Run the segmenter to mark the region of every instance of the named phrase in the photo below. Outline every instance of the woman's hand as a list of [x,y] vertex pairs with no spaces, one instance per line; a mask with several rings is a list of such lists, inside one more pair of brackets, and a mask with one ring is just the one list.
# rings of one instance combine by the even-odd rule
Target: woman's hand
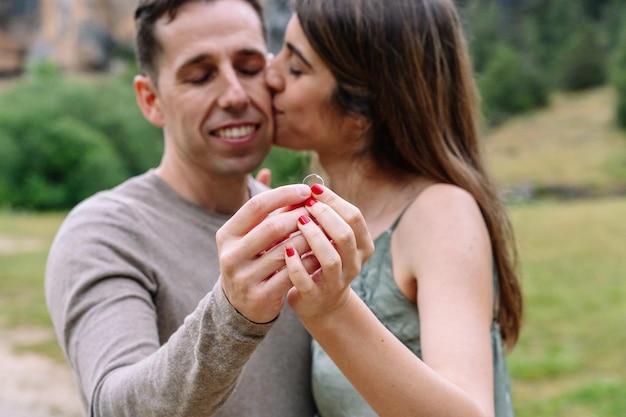
[[[306,201],[305,206],[308,214],[298,216],[298,227],[310,248],[310,252],[304,253],[297,247],[286,245],[285,260],[290,279],[294,286],[288,293],[288,303],[303,321],[319,318],[342,307],[349,299],[351,281],[357,276],[364,262],[370,257],[374,250],[374,245],[361,212],[354,206],[319,184],[311,186],[313,196]],[[319,264],[319,268],[311,273],[312,264]]]

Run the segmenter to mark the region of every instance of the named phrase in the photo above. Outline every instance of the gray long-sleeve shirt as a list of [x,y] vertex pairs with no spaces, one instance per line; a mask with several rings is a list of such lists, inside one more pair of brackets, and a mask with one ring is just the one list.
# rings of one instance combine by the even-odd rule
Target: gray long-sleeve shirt
[[[248,321],[231,306],[221,290],[215,233],[229,217],[209,212],[183,199],[151,170],[119,186],[91,197],[70,212],[60,229],[50,250],[46,272],[46,299],[58,338],[74,371],[87,416],[159,416],[306,417],[315,415],[310,391],[310,338],[288,306],[272,324],[259,325]],[[251,179],[250,186],[255,194],[261,189]]]

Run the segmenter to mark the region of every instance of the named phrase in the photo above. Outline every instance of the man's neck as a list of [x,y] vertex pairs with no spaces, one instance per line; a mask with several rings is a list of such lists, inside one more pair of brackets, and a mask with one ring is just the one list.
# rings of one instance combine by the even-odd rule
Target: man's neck
[[250,193],[247,175],[224,177],[217,177],[204,172],[172,169],[166,165],[161,164],[154,172],[185,199],[210,211],[228,215],[233,215],[250,197]]

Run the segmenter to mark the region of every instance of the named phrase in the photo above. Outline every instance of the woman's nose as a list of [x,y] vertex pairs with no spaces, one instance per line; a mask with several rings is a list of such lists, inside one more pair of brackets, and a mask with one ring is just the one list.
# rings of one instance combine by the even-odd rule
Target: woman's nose
[[284,82],[278,68],[278,63],[275,58],[269,62],[267,69],[266,68],[265,77],[266,83],[270,89],[274,92],[278,92],[284,90]]

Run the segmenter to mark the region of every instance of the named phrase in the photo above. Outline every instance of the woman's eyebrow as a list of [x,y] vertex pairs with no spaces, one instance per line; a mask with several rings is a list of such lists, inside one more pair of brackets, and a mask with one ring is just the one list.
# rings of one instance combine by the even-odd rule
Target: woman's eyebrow
[[310,63],[304,56],[302,52],[294,45],[288,42],[287,41],[286,45],[289,50],[294,54],[298,56],[305,64],[307,66],[312,69],[312,65]]

